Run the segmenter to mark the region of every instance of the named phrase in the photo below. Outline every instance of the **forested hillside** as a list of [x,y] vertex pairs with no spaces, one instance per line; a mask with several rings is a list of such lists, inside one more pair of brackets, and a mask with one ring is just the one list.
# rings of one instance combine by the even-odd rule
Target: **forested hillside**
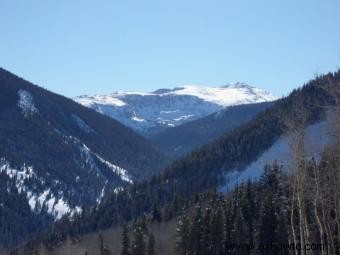
[[[1,203],[0,228],[0,245],[11,245],[33,231],[44,226],[43,219],[38,220],[38,215],[49,215],[54,219],[59,219],[66,214],[73,214],[80,211],[82,206],[98,204],[104,196],[129,185],[136,180],[140,180],[160,171],[165,167],[167,160],[158,149],[133,131],[118,122],[80,105],[69,99],[50,92],[32,84],[0,68],[0,173],[5,193],[0,196],[7,202]],[[18,228],[9,228],[9,223],[18,224]],[[16,213],[19,209],[24,217],[17,217]],[[32,219],[37,219],[31,228]],[[19,202],[13,204],[10,200]]]
[[[309,159],[303,160],[304,166],[293,173],[287,173],[277,164],[267,165],[261,178],[256,182],[248,182],[235,187],[234,191],[225,195],[214,191],[202,193],[188,200],[176,200],[169,204],[161,210],[153,208],[151,212],[124,226],[94,233],[81,237],[77,235],[70,238],[64,243],[57,245],[50,241],[42,243],[33,248],[37,254],[47,254],[60,255],[68,252],[76,255],[87,254],[101,255],[106,254],[139,254],[143,255],[156,254],[176,254],[180,255],[195,254],[207,255],[212,254],[239,254],[243,255],[258,254],[304,254],[301,249],[310,249],[308,254],[317,255],[336,255],[340,254],[339,209],[339,192],[340,172],[337,166],[340,162],[337,156],[339,144],[330,147],[324,152],[322,161],[318,164]],[[17,254],[24,254],[31,251],[26,246],[26,251],[20,250]],[[300,176],[304,176],[305,183],[297,183]]]
[[176,127],[166,129],[166,130],[150,135],[150,140],[159,146],[164,151],[168,152],[171,157],[178,158],[208,143],[213,141],[222,135],[235,128],[247,122],[258,114],[274,104],[274,102],[266,102],[262,103],[232,106],[217,112],[200,119],[186,123]]

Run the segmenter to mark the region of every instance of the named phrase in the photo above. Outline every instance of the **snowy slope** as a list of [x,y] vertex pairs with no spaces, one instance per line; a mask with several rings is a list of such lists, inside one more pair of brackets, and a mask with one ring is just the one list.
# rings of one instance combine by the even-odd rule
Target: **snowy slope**
[[[4,172],[10,179],[14,180],[18,192],[25,194],[32,211],[38,214],[43,210],[45,211],[56,219],[60,219],[64,214],[73,214],[81,211],[81,203],[72,204],[64,193],[68,193],[69,190],[60,189],[60,186],[68,185],[62,180],[53,180],[52,182],[47,178],[35,172],[34,168],[25,164],[23,166],[16,168],[12,166],[5,158],[0,158],[0,173]],[[84,171],[89,171],[88,176],[93,175],[93,181],[100,183],[97,179],[101,178],[105,180],[102,186],[102,190],[95,200],[100,201],[104,195],[106,186],[109,182],[108,177],[103,174],[103,167],[106,167],[109,172],[112,171],[113,176],[117,176],[123,182],[132,183],[133,181],[126,170],[109,162],[93,152],[84,144],[80,142],[77,138],[70,136],[68,137],[64,137],[66,143],[74,143],[78,149],[82,159]],[[76,184],[82,181],[81,176],[76,176],[75,183]],[[122,189],[119,185],[116,189]]]
[[74,100],[83,105],[92,108],[101,113],[118,120],[124,124],[144,134],[166,128],[178,126],[184,123],[201,118],[226,107],[236,105],[272,101],[277,98],[266,91],[240,83],[233,83],[222,87],[204,87],[191,85],[173,89],[162,89],[149,93],[125,92],[117,92],[109,95],[79,96]]
[[[220,189],[224,191],[232,190],[235,185],[246,182],[249,180],[257,180],[263,173],[265,165],[273,163],[275,161],[287,171],[291,169],[293,162],[292,145],[293,138],[290,136],[287,137],[281,137],[265,152],[256,160],[243,169],[228,171],[225,176],[226,180],[226,185]],[[324,147],[331,142],[329,131],[327,128],[327,123],[323,121],[313,124],[306,128],[305,149],[306,157],[313,158],[320,160],[321,153],[324,151]]]

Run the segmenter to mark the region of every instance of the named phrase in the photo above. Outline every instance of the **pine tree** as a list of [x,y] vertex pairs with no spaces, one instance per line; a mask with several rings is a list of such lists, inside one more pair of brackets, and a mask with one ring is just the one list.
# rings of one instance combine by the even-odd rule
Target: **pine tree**
[[122,239],[122,250],[121,255],[130,255],[130,242],[129,238],[128,229],[127,225],[125,225],[123,226]]
[[224,206],[224,210],[225,226],[225,245],[228,245],[232,243],[233,224],[233,212],[232,203],[231,201],[227,201]]
[[203,237],[202,239],[203,231],[203,220],[202,215],[201,206],[197,206],[195,210],[195,212],[192,224],[190,236],[190,248],[192,253],[195,254],[202,254],[203,250],[202,249],[202,243]]
[[135,224],[133,232],[134,232],[134,238],[132,246],[132,255],[145,255],[145,251],[144,232],[144,226],[142,222],[143,221],[140,221]]
[[148,242],[147,250],[146,255],[155,255],[155,241],[154,236],[150,231]]
[[209,207],[205,210],[205,214],[203,219],[203,223],[202,242],[202,254],[209,254],[212,249],[212,228],[211,224],[212,220],[212,211]]
[[212,218],[211,229],[211,234],[212,246],[211,253],[208,254],[219,255],[225,254],[224,253],[224,243],[225,241],[224,236],[225,238],[224,229],[224,224],[225,224],[223,211],[221,207],[219,206],[214,214]]
[[176,245],[175,250],[176,254],[181,255],[187,255],[189,252],[190,232],[190,222],[188,216],[184,213],[179,219],[177,224],[176,235]]
[[273,243],[277,242],[277,235],[276,231],[277,227],[277,220],[275,212],[274,204],[273,203],[272,194],[268,194],[264,199],[262,210],[260,216],[260,221],[258,238],[258,242],[261,243]]
[[245,189],[242,193],[241,198],[240,205],[242,208],[242,212],[244,219],[245,223],[247,226],[248,232],[247,230],[247,235],[244,240],[248,243],[252,243],[254,242],[253,238],[254,230],[254,222],[257,216],[255,212],[255,203],[252,190],[252,184],[250,180],[249,180],[244,188]]
[[[247,227],[245,223],[244,218],[243,216],[240,208],[238,208],[236,212],[236,214],[234,222],[234,227],[233,231],[234,231],[232,238],[233,239],[233,243],[238,244],[243,244],[247,242],[245,242],[245,238],[247,235]],[[238,255],[242,255],[247,254],[246,251],[238,251]]]

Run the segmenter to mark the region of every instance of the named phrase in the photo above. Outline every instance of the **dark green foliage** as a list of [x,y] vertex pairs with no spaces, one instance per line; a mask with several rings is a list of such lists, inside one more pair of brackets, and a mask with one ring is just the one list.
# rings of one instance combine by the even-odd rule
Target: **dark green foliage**
[[176,254],[181,255],[187,255],[190,249],[190,222],[188,216],[185,214],[183,214],[179,219],[177,224],[176,235],[176,245],[175,250]]
[[[290,187],[287,181],[287,176],[275,165],[273,166],[268,166],[260,183],[249,183],[238,187],[230,194],[226,198],[222,198],[215,194],[207,194],[207,196],[199,200],[190,217],[183,215],[178,222],[176,254],[192,254],[217,255],[230,254],[247,255],[252,253],[246,250],[228,249],[227,246],[234,244],[261,244],[276,243],[287,238],[288,232],[279,228],[279,222],[286,223],[283,218],[276,214],[273,202],[271,201],[276,201],[275,206],[287,214],[289,207],[281,201],[288,199],[281,196],[281,190],[288,196]],[[282,190],[276,189],[272,189],[273,182],[282,183]],[[246,197],[252,197],[254,205],[250,204]],[[251,217],[253,226],[251,228],[248,223]],[[205,210],[200,209],[203,205]],[[248,208],[253,208],[251,212]]]
[[263,199],[262,205],[262,209],[260,213],[259,230],[257,239],[259,243],[278,243],[278,239],[276,231],[277,231],[278,224],[278,220],[276,217],[273,199],[273,198],[270,193],[269,195]]
[[207,254],[211,252],[212,248],[213,236],[212,238],[213,231],[212,216],[212,212],[211,208],[206,208],[205,210],[205,214],[203,218],[202,225],[202,233],[201,250],[202,254]]
[[221,205],[220,205],[215,209],[212,211],[215,213],[213,213],[211,225],[211,237],[210,235],[211,241],[211,248],[207,254],[217,255],[221,255],[224,254],[224,245],[225,239],[224,226],[225,222],[224,217],[225,217],[223,209]]
[[145,255],[146,248],[145,241],[145,227],[143,223],[139,221],[137,221],[134,226],[133,232],[134,238],[132,244],[132,255]]
[[196,254],[201,254],[203,250],[203,232],[204,228],[203,225],[203,221],[202,210],[200,205],[196,206],[195,211],[193,216],[193,220],[191,225],[191,229],[189,234],[190,236],[190,244],[189,249],[195,252],[193,253]]
[[128,229],[127,225],[125,225],[123,226],[122,239],[122,250],[121,255],[130,255],[130,241],[129,236]]
[[6,247],[11,247],[31,236],[43,227],[52,222],[52,218],[48,216],[42,211],[39,215],[32,213],[24,193],[19,193],[15,181],[9,178],[4,172],[0,172],[0,244]]
[[132,227],[133,238],[132,242],[132,246],[130,247],[129,233],[127,225],[123,225],[122,238],[122,250],[121,255],[155,255],[155,239],[153,233],[149,231],[145,217],[141,217],[141,218],[135,221]]

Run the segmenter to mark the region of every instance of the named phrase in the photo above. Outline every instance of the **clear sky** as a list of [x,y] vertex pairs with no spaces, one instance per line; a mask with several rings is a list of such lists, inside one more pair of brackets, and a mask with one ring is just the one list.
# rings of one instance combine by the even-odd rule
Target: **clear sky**
[[0,66],[46,88],[67,96],[74,96],[82,94],[99,94],[122,90],[152,91],[158,88],[170,88],[187,84],[219,86],[234,81],[240,81],[266,89],[280,96],[301,85],[316,74],[335,70],[340,67],[340,0],[153,0],[91,0],[0,0]]

